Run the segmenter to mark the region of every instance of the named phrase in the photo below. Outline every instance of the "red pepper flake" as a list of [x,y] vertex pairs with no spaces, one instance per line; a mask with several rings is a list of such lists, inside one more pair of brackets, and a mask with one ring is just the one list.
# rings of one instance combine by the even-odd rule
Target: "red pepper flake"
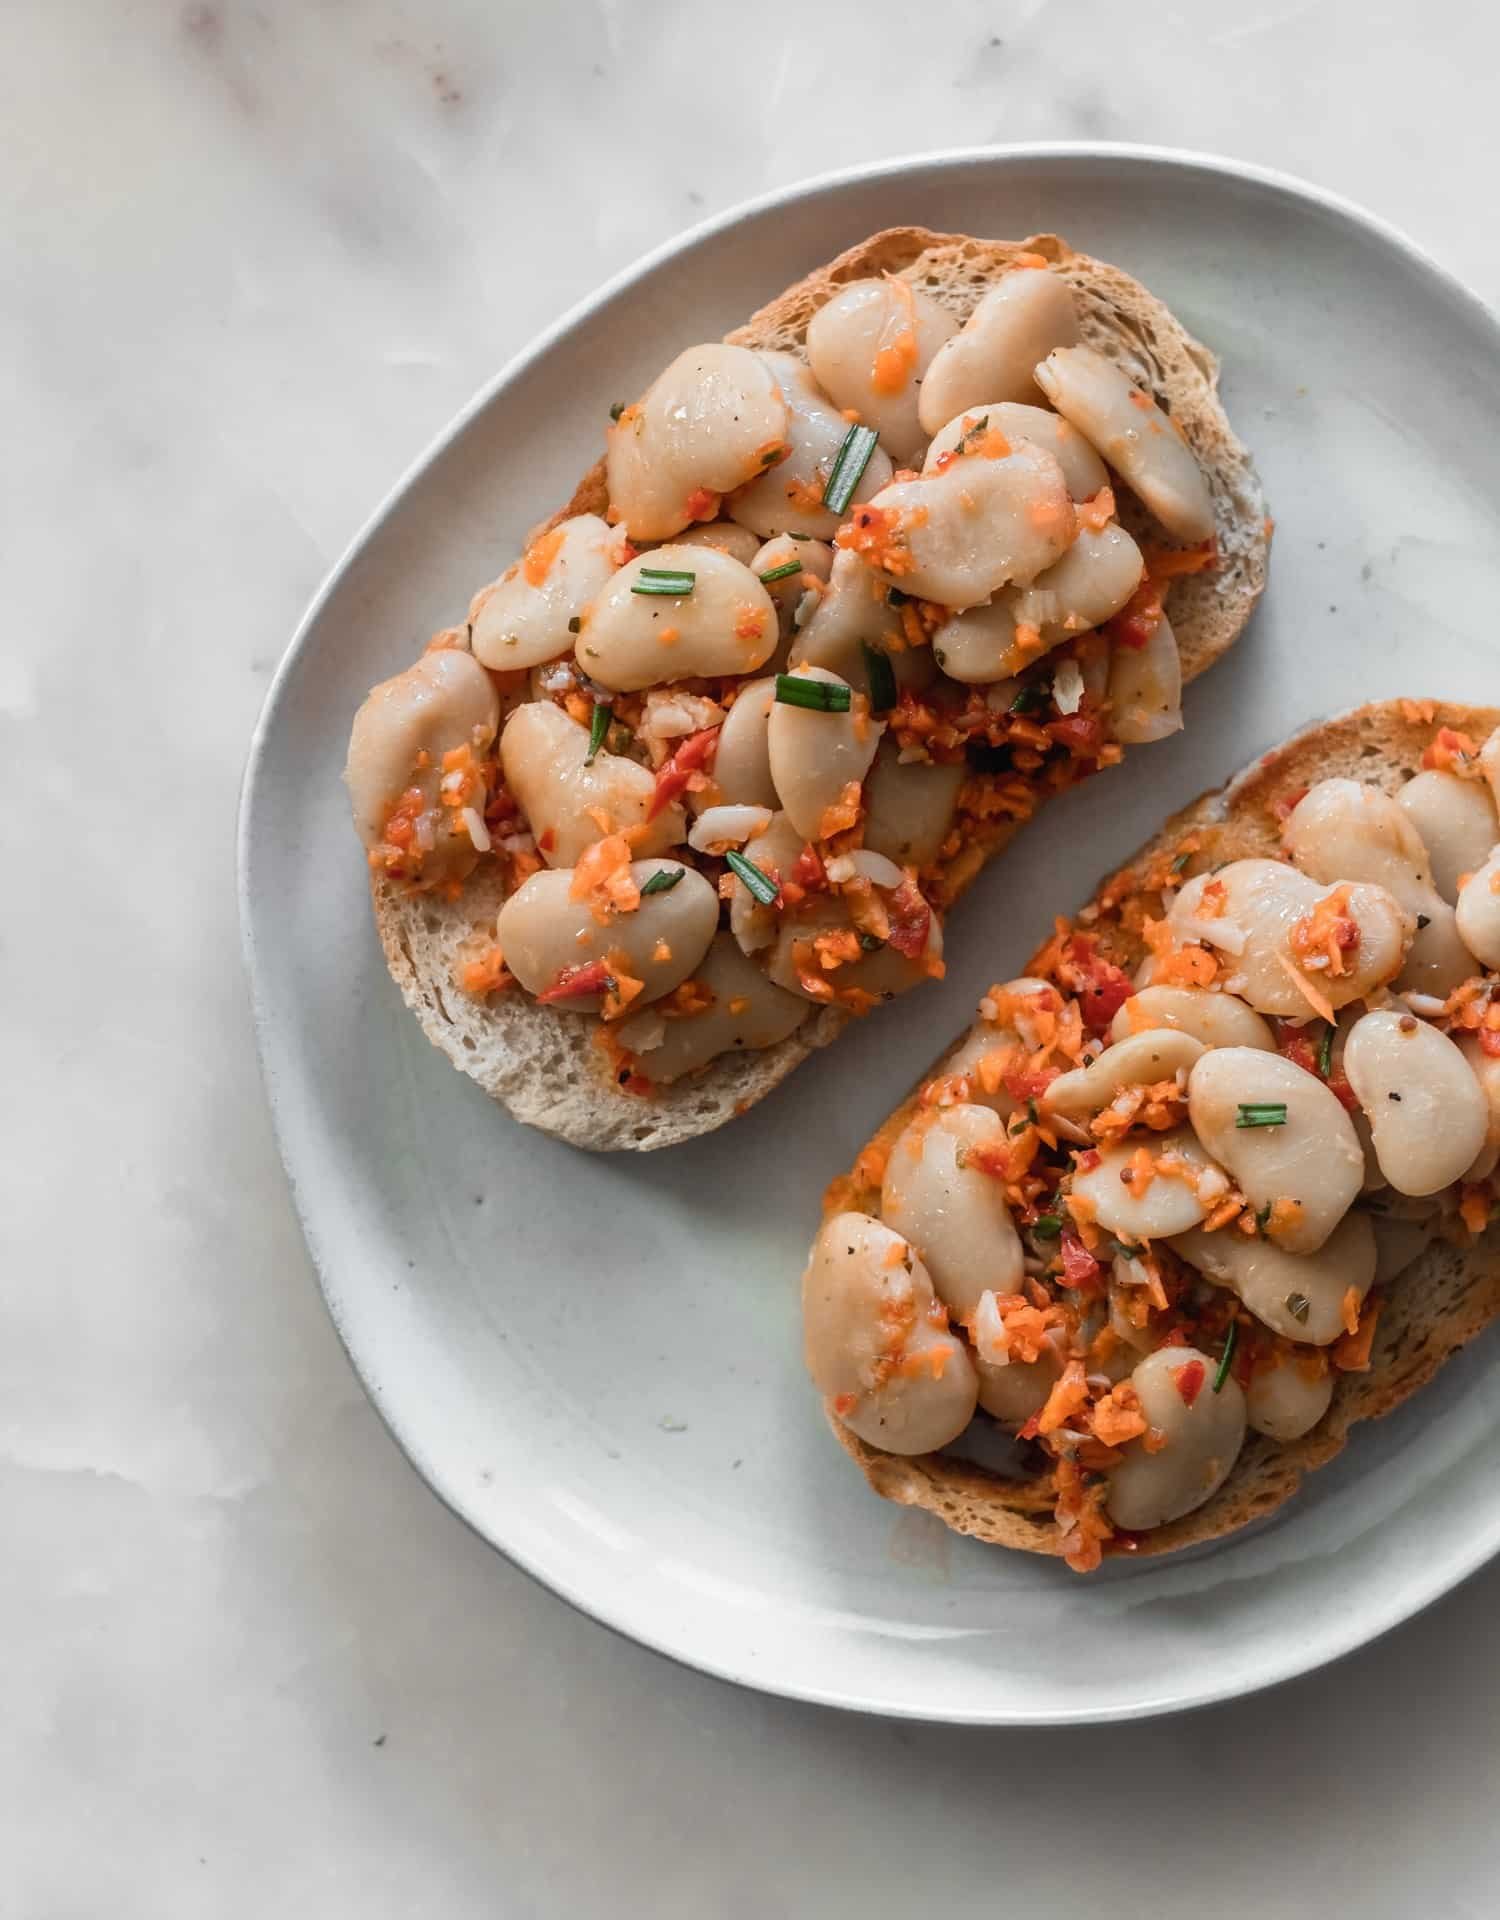
[[1172,1377],[1179,1395],[1185,1405],[1192,1408],[1205,1382],[1206,1368],[1203,1361],[1195,1359],[1174,1371]]

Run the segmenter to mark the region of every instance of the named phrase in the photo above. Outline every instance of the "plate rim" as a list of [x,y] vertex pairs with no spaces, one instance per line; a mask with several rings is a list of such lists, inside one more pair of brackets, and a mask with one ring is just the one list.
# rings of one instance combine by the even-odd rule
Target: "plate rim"
[[1500,342],[1500,312],[1400,227],[1344,195],[1281,169],[1202,151],[1148,143],[1058,140],[937,148],[828,170],[746,198],[651,247],[575,302],[510,356],[405,467],[336,557],[303,613],[272,675],[249,739],[238,795],[235,844],[238,927],[258,1065],[289,1197],[317,1279],[321,1302],[357,1380],[404,1459],[428,1489],[477,1539],[573,1609],[621,1638],[690,1671],[765,1695],[848,1712],[933,1725],[1012,1727],[1106,1725],[1192,1711],[1266,1691],[1346,1658],[1429,1608],[1500,1553],[1500,1516],[1436,1569],[1422,1561],[1399,1595],[1365,1613],[1354,1627],[1297,1643],[1260,1673],[1165,1698],[1151,1696],[1100,1706],[1007,1709],[991,1705],[926,1712],[904,1699],[768,1676],[743,1662],[686,1652],[639,1623],[626,1624],[524,1553],[492,1536],[424,1463],[408,1423],[400,1423],[361,1358],[335,1304],[331,1270],[292,1161],[272,1040],[276,1023],[261,970],[251,874],[256,857],[257,816],[264,766],[290,682],[329,601],[415,483],[504,391],[592,313],[675,258],[749,219],[840,190],[921,170],[1005,167],[1039,161],[1114,162],[1221,176],[1323,211],[1373,236],[1428,274]]

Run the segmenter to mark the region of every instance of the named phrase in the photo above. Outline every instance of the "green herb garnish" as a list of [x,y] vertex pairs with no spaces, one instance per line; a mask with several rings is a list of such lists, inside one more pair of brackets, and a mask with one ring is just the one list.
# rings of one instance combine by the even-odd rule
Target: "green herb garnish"
[[1212,1386],[1212,1393],[1219,1394],[1228,1376],[1237,1336],[1237,1320],[1231,1320],[1228,1327],[1225,1342]]
[[1287,1122],[1287,1107],[1285,1103],[1269,1103],[1242,1103],[1238,1105],[1235,1125],[1239,1129],[1280,1126]]
[[867,673],[872,712],[881,713],[890,711],[897,704],[897,688],[893,668],[888,655],[862,641],[861,646]]
[[822,504],[826,508],[840,515],[845,511],[878,442],[874,429],[857,424],[850,427],[835,459],[824,488]]
[[1024,715],[1044,711],[1050,703],[1050,696],[1046,689],[1036,683],[1029,683],[1020,689],[1011,704],[1009,711],[1014,714]]
[[1177,855],[1171,864],[1171,872],[1175,875],[1181,874],[1185,869],[1191,858],[1191,852],[1184,852]]
[[625,409],[626,403],[616,402],[609,407],[609,416],[613,422],[618,423]]
[[850,712],[852,696],[849,686],[792,675],[777,674],[775,686],[775,700],[780,703],[809,710],[830,713]]
[[757,902],[764,906],[772,906],[779,895],[779,887],[770,877],[744,855],[736,850],[729,850],[725,857],[730,868],[746,887]]
[[1325,1024],[1325,1029],[1320,1042],[1318,1056],[1318,1068],[1320,1076],[1325,1080],[1330,1079],[1332,1064],[1332,1053],[1334,1037],[1334,1028]]
[[1309,1297],[1302,1293],[1294,1291],[1285,1296],[1284,1303],[1286,1308],[1299,1323],[1305,1323],[1309,1316],[1311,1303]]
[[768,585],[801,572],[803,567],[800,559],[794,558],[759,575],[762,584]]
[[870,932],[861,932],[858,936],[860,948],[867,953],[878,951],[886,944],[884,940]]
[[673,889],[682,880],[685,870],[682,866],[674,869],[661,869],[654,873],[641,885],[640,892],[642,897],[662,894]]
[[1044,1214],[1038,1216],[1032,1223],[1032,1232],[1039,1239],[1050,1239],[1060,1236],[1064,1227],[1063,1217],[1057,1214]]
[[1268,1225],[1272,1210],[1272,1203],[1268,1201],[1255,1213],[1256,1226],[1263,1231]]
[[961,455],[966,452],[969,445],[985,432],[989,424],[989,415],[985,414],[964,432],[960,436],[953,449],[955,455]]
[[605,742],[612,719],[612,709],[607,702],[600,702],[595,704],[591,718],[589,744],[584,765],[591,765]]
[[682,597],[691,593],[695,584],[696,574],[690,571],[642,568],[636,581],[632,583],[631,591],[636,594]]

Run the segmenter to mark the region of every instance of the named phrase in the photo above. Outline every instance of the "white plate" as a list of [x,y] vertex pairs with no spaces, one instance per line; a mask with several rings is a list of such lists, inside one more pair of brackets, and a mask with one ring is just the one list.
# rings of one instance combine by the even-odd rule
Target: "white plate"
[[[242,911],[264,1068],[286,1164],[332,1315],[373,1400],[422,1475],[481,1535],[597,1619],[696,1667],[785,1695],[928,1719],[1019,1724],[1138,1716],[1236,1694],[1316,1666],[1395,1624],[1453,1584],[1500,1546],[1500,1344],[1483,1339],[1399,1416],[1367,1431],[1274,1520],[1215,1549],[1078,1578],[1048,1560],[982,1548],[873,1497],[826,1432],[801,1367],[796,1285],[822,1187],[962,1023],[988,981],[1013,973],[1038,934],[1185,800],[1312,717],[1381,695],[1500,698],[1494,630],[1500,526],[1500,361],[1495,323],[1477,301],[1388,229],[1293,182],[1222,163],[1142,150],[1049,147],[935,157],[840,176],[757,203],[662,250],[578,309],[509,368],[399,486],[320,593],[277,676],[251,753],[242,814]],[[1228,411],[1255,454],[1279,525],[1268,600],[1235,654],[1189,695],[1187,733],[1052,806],[956,915],[947,980],[861,1025],[759,1108],[712,1138],[656,1156],[586,1157],[515,1125],[428,1046],[385,975],[339,777],[349,720],[369,683],[407,663],[430,631],[456,617],[597,452],[609,402],[635,394],[677,346],[720,334],[813,265],[873,230],[900,222],[1009,238],[1048,228],[1136,274],[1222,357]]]

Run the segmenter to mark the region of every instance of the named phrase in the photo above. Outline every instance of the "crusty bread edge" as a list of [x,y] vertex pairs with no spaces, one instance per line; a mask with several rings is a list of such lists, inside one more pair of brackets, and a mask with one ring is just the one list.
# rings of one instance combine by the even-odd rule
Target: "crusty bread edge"
[[[501,894],[477,875],[453,904],[410,892],[375,874],[370,891],[377,929],[391,975],[430,1041],[518,1119],[589,1150],[655,1150],[710,1132],[772,1091],[812,1052],[835,1038],[849,1016],[839,1008],[818,1009],[792,1036],[761,1052],[723,1055],[701,1073],[643,1097],[616,1088],[593,1041],[591,1022],[514,996],[495,996],[487,1005],[467,999],[453,982],[453,957],[462,940],[499,909]],[[1176,321],[1162,302],[1117,268],[1075,252],[1055,235],[1037,235],[1016,243],[982,241],[898,227],[872,236],[789,288],[728,337],[737,344],[786,346],[800,341],[809,318],[842,283],[880,273],[911,273],[939,298],[947,287],[992,281],[1018,253],[1041,253],[1071,281],[1087,333],[1113,324],[1118,337],[1103,341],[1168,402],[1211,480],[1224,553],[1233,556],[1232,577],[1195,576],[1174,583],[1171,609],[1187,681],[1209,668],[1239,636],[1264,586],[1270,529],[1249,455],[1234,435],[1217,396],[1217,362]],[[546,525],[609,505],[602,458]],[[1001,852],[1021,823],[1010,823],[990,852]]]
[[[1135,1537],[1133,1555],[1159,1555],[1217,1540],[1269,1515],[1294,1496],[1304,1476],[1341,1453],[1355,1424],[1389,1414],[1429,1381],[1444,1362],[1500,1314],[1500,1227],[1493,1226],[1468,1248],[1435,1241],[1391,1287],[1377,1330],[1369,1372],[1340,1375],[1328,1415],[1302,1439],[1286,1443],[1251,1434],[1232,1473],[1211,1500],[1181,1519]],[[1416,767],[1435,727],[1446,725],[1481,739],[1500,723],[1500,710],[1434,702],[1432,721],[1414,719],[1402,702],[1372,704],[1307,727],[1171,818],[1125,865],[1136,868],[1196,830],[1234,837],[1223,853],[1268,850],[1280,843],[1276,799],[1338,771],[1392,787]],[[886,1499],[932,1512],[953,1528],[987,1543],[1045,1554],[1057,1553],[1050,1476],[1010,1482],[949,1454],[900,1457],[869,1446],[829,1412],[828,1423],[875,1491]],[[873,1137],[889,1145],[914,1112],[916,1088]],[[876,1197],[850,1183],[834,1183],[824,1211]],[[1422,1306],[1436,1298],[1444,1310],[1424,1316]],[[1114,957],[1126,965],[1132,951],[1114,947]]]

